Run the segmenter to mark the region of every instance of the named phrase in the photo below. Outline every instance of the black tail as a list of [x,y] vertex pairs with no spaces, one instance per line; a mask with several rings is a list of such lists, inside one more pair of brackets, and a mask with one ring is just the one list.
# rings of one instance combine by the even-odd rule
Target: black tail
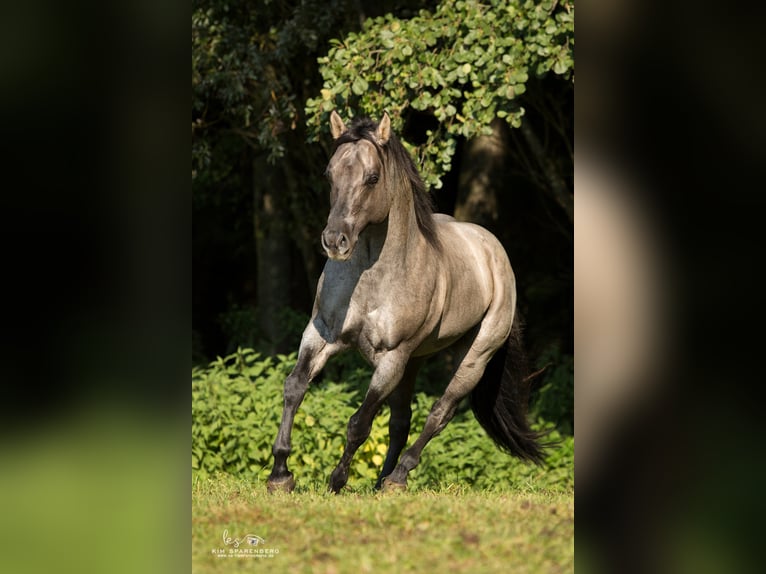
[[530,429],[527,416],[530,386],[525,355],[521,337],[521,320],[517,311],[514,320],[511,332],[505,344],[497,351],[488,364],[482,377],[470,396],[471,407],[478,421],[493,440],[501,449],[520,458],[539,464],[543,463],[543,446],[538,442],[544,433],[538,433]]

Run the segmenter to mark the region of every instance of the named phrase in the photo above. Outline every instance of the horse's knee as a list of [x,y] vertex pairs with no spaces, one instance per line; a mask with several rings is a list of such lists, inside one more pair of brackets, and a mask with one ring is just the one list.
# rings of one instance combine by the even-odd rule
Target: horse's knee
[[298,373],[291,373],[285,381],[284,388],[284,401],[287,406],[295,406],[301,402],[307,389],[308,383]]
[[360,443],[367,439],[371,431],[372,421],[364,419],[358,412],[350,417],[347,429],[347,438],[348,442],[353,444]]

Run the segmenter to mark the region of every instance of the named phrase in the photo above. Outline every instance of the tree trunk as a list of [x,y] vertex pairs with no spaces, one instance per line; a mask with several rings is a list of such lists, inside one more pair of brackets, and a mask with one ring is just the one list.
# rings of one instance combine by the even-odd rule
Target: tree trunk
[[498,232],[499,218],[499,198],[507,184],[505,174],[508,155],[508,126],[504,120],[497,118],[490,124],[493,134],[475,137],[467,142],[463,154],[458,184],[458,196],[454,213],[457,220],[475,222],[494,232]]
[[285,351],[278,346],[284,334],[279,318],[279,312],[290,305],[291,282],[290,237],[287,231],[289,213],[284,192],[284,177],[281,169],[269,164],[262,154],[254,160],[253,180],[254,200],[254,227],[257,262],[257,291],[259,332],[256,337],[267,347],[263,351],[272,354]]
[[[291,216],[293,223],[290,227],[292,240],[300,252],[311,299],[307,304],[311,305],[316,291],[317,283],[321,273],[324,257],[320,247],[320,239],[325,213],[319,214],[317,208],[311,198],[301,196],[308,196],[307,181],[311,181],[305,175],[306,166],[299,166],[285,158],[284,165],[284,179],[286,183],[285,191],[292,200],[288,202]],[[316,173],[320,173],[319,167],[315,169]]]

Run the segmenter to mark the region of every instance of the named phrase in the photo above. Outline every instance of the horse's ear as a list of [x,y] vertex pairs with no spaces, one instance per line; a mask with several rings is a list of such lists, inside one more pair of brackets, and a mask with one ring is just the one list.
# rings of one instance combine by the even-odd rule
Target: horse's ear
[[331,133],[334,139],[338,138],[346,131],[346,127],[343,121],[337,112],[333,110],[330,115]]
[[389,115],[384,111],[384,115],[379,124],[375,134],[379,144],[384,146],[388,141],[390,137],[391,128],[391,124]]

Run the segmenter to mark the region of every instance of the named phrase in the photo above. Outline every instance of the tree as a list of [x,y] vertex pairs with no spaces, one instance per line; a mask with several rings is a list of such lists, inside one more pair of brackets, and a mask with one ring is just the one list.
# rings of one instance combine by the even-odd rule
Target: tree
[[[197,244],[200,251],[210,248],[221,235],[230,239],[218,245],[219,253],[208,253],[211,261],[231,255],[219,250],[237,248],[237,243],[251,243],[247,256],[254,264],[255,292],[248,297],[259,305],[257,332],[272,353],[284,333],[277,314],[290,303],[295,283],[314,285],[319,277],[321,258],[314,238],[319,236],[324,196],[321,192],[323,150],[306,144],[302,104],[319,82],[315,59],[325,51],[329,37],[359,24],[353,0],[304,0],[285,2],[230,0],[194,0],[192,4],[192,184],[198,225],[219,225]],[[223,222],[216,224],[226,206],[240,211],[231,214],[232,228],[226,229]],[[295,266],[296,253],[302,265]]]
[[[421,168],[424,179],[434,189],[442,188],[442,178],[451,168],[459,139],[493,138],[514,155],[528,178],[552,197],[572,221],[573,211],[571,180],[573,156],[572,138],[573,118],[567,106],[572,99],[574,71],[574,3],[548,0],[538,3],[527,0],[494,0],[488,3],[462,0],[441,3],[434,12],[422,11],[416,17],[406,20],[389,15],[367,20],[361,32],[348,34],[343,40],[334,40],[328,55],[319,59],[324,84],[318,95],[306,101],[306,115],[314,137],[326,131],[328,112],[338,108],[347,115],[361,114],[380,115],[386,109],[394,119],[394,128],[405,134],[403,140]],[[424,115],[434,120],[419,138],[407,137],[407,119]],[[499,135],[503,127],[494,122],[498,117],[522,132],[523,146]],[[559,79],[550,95],[551,83],[542,84],[551,74]],[[535,119],[525,118],[528,107],[535,111]]]
[[[192,184],[194,215],[194,323],[206,339],[216,327],[214,318],[231,306],[246,309],[258,305],[257,335],[276,349],[285,327],[277,313],[285,304],[308,311],[323,259],[318,240],[327,210],[327,185],[321,175],[329,157],[329,134],[325,134],[330,109],[336,109],[346,117],[365,114],[378,118],[384,109],[390,112],[396,128],[447,212],[485,224],[499,233],[529,233],[527,216],[539,227],[538,214],[516,203],[518,189],[535,186],[534,198],[545,198],[544,213],[551,210],[549,225],[571,244],[574,3],[495,0],[491,2],[415,0],[290,0],[286,2],[230,0],[192,0]],[[538,260],[567,269],[568,261],[550,262],[568,249],[547,239],[547,246],[506,236],[503,243],[515,246],[514,262]],[[553,290],[536,288],[549,269],[519,275],[540,293]],[[223,336],[212,346],[203,340],[201,346],[223,354]],[[563,298],[572,298],[565,288],[556,287]],[[556,301],[550,307],[567,311]],[[456,206],[451,199],[458,187]]]

